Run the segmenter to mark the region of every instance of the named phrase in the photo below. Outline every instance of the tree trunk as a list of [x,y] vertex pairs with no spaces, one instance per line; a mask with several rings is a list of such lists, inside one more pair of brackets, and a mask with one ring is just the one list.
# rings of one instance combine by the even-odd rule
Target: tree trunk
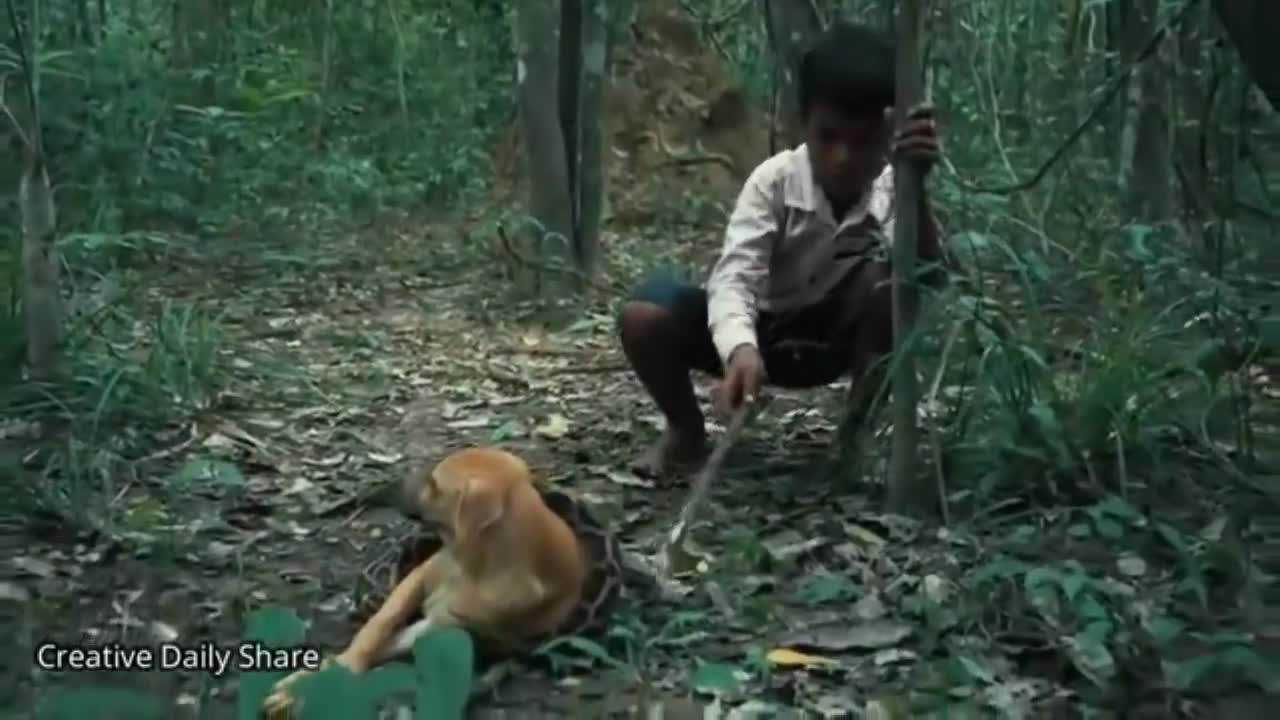
[[[1151,222],[1162,222],[1172,217],[1173,211],[1171,180],[1173,176],[1171,131],[1176,121],[1174,106],[1171,102],[1170,71],[1173,65],[1170,55],[1173,46],[1167,37],[1153,56],[1146,61],[1137,73],[1141,87],[1141,96],[1134,153],[1132,193],[1137,216]],[[1153,28],[1156,3],[1152,2],[1149,7]]]
[[1212,4],[1214,11],[1240,55],[1249,74],[1262,90],[1274,110],[1280,110],[1280,58],[1273,48],[1268,50],[1280,30],[1280,4],[1272,0],[1213,0]]
[[[1131,211],[1146,222],[1157,222],[1167,219],[1172,213],[1170,180],[1172,176],[1170,139],[1168,77],[1170,44],[1166,38],[1153,56],[1146,59],[1130,77],[1121,145],[1122,176]],[[1159,0],[1144,0],[1127,7],[1123,33],[1125,58],[1134,61],[1156,30]]]
[[[529,242],[539,260],[554,263],[557,259],[567,267],[573,267],[573,216],[564,136],[559,118],[558,61],[560,14],[558,3],[541,0],[521,0],[515,4],[515,34],[517,65],[517,92],[523,144],[526,153],[529,183],[529,211],[536,228]],[[562,294],[567,288],[563,275],[542,274],[530,288],[548,296]]]
[[[916,166],[898,161],[894,166],[896,218],[892,252],[893,274],[892,297],[892,316],[894,332],[892,395],[893,440],[888,495],[888,510],[895,513],[923,514],[936,505],[936,495],[917,472],[915,460],[918,450],[917,406],[918,392],[913,353],[907,343],[912,335],[919,299],[915,276],[917,242],[922,219],[919,214],[923,191],[921,174]],[[897,122],[901,123],[907,110],[921,101],[923,88],[920,54],[923,41],[924,0],[904,0],[899,7],[897,23],[898,44],[896,90]]]
[[27,339],[27,359],[31,375],[34,379],[47,380],[55,378],[61,370],[63,319],[59,277],[60,265],[55,245],[56,214],[51,184],[38,138],[39,130],[33,130],[29,158],[19,184],[18,199],[21,222],[23,277],[23,301]]
[[566,155],[566,168],[571,200],[571,215],[574,228],[578,223],[578,204],[580,200],[577,179],[580,147],[578,126],[580,109],[580,98],[582,75],[582,39],[583,3],[591,0],[560,0],[560,29],[558,49],[558,85],[559,119]]
[[801,58],[810,40],[820,29],[820,20],[810,0],[764,0],[764,15],[776,76],[773,90],[777,112],[777,141],[782,147],[775,146],[775,137],[770,138],[772,152],[797,146],[803,137],[799,106],[798,79]]
[[590,277],[598,255],[600,227],[606,190],[604,172],[604,148],[602,123],[604,91],[607,68],[607,42],[610,23],[607,0],[582,0],[581,51],[581,78],[576,126],[578,130],[577,170],[572,175],[576,180],[577,227],[574,237],[577,265],[586,277]]
[[[24,39],[28,40],[26,48],[15,43],[21,62],[21,76],[26,102],[27,120],[25,130],[9,112],[25,151],[23,170],[19,180],[17,197],[20,227],[22,274],[22,301],[26,335],[28,371],[34,380],[51,380],[60,375],[62,368],[63,333],[63,313],[60,283],[60,265],[56,247],[56,212],[43,143],[39,60],[44,29],[41,22],[41,7],[33,2],[25,34],[14,39],[20,43]],[[11,22],[19,23],[11,0],[7,8]],[[14,26],[14,35],[19,36],[19,26]]]

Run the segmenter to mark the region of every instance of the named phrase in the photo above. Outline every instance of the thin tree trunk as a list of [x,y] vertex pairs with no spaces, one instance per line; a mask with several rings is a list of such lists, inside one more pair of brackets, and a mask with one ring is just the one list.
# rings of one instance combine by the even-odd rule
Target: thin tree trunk
[[777,78],[774,90],[779,115],[780,141],[787,148],[796,147],[802,139],[798,89],[798,76],[801,59],[809,41],[820,29],[820,21],[810,0],[764,0],[764,15]]
[[[529,245],[542,262],[558,260],[572,268],[573,217],[564,138],[559,118],[558,58],[560,14],[558,3],[541,0],[521,0],[515,4],[515,34],[517,65],[517,91],[523,143],[526,152],[529,183],[529,210],[536,227]],[[558,295],[567,289],[563,274],[543,273],[531,289],[549,296]]]
[[11,0],[6,8],[14,36],[14,45],[20,60],[21,78],[27,103],[28,127],[14,126],[25,148],[25,161],[18,188],[22,270],[22,292],[27,348],[27,365],[32,378],[42,380],[55,379],[62,371],[63,312],[60,286],[60,265],[56,247],[56,212],[43,143],[39,62],[43,32],[41,5],[37,1],[31,4],[27,27],[23,30]]
[[582,0],[581,51],[581,66],[582,70],[577,121],[578,135],[578,166],[576,174],[577,214],[577,226],[575,234],[575,247],[578,266],[586,277],[590,277],[598,256],[600,226],[607,187],[604,172],[604,143],[602,123],[604,90],[607,70],[607,45],[610,22],[607,0]]
[[[918,443],[917,413],[918,393],[914,357],[907,343],[913,332],[919,299],[915,276],[917,242],[922,219],[919,214],[923,192],[922,178],[916,166],[898,161],[894,166],[896,218],[892,252],[893,275],[892,296],[892,315],[894,334],[892,396],[893,440],[888,495],[889,512],[922,514],[933,507],[936,495],[916,470]],[[923,39],[924,0],[904,0],[900,5],[898,17],[898,47],[896,89],[897,122],[902,122],[907,110],[920,102],[923,89],[920,55]]]
[[60,374],[63,328],[63,314],[60,287],[60,265],[55,245],[56,212],[48,172],[37,140],[29,152],[29,158],[19,184],[18,199],[22,230],[23,300],[27,339],[27,360],[32,378],[47,380]]
[[[579,115],[582,74],[582,26],[584,10],[583,3],[590,0],[560,0],[560,16],[558,52],[558,85],[559,119],[566,155],[566,167],[571,203],[571,215],[573,227],[578,228],[580,194],[578,187],[578,172],[580,161]],[[574,236],[572,242],[576,249],[577,241]]]

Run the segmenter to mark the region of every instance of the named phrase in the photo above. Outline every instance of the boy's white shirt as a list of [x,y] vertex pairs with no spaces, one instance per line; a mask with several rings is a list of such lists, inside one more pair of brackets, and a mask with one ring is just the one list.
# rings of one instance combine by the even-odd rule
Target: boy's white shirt
[[722,251],[707,281],[709,330],[721,360],[727,364],[730,352],[741,344],[758,345],[755,323],[760,311],[775,313],[796,310],[820,302],[877,245],[889,246],[893,236],[893,167],[888,164],[859,202],[837,223],[828,200],[814,180],[806,144],[783,151],[762,162],[750,175],[738,197],[727,226]]

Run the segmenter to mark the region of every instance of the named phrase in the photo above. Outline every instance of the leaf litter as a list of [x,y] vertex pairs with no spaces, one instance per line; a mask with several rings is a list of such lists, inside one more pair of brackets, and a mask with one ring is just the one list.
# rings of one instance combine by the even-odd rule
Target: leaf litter
[[[296,370],[287,382],[253,362],[234,365],[238,395],[255,401],[197,432],[197,441],[147,470],[159,478],[120,491],[121,525],[105,524],[91,542],[70,552],[34,543],[8,563],[15,579],[0,580],[0,603],[45,604],[41,637],[68,627],[101,640],[213,638],[233,642],[243,607],[270,602],[291,606],[312,623],[312,640],[336,651],[355,629],[347,616],[372,567],[389,553],[408,525],[381,504],[381,492],[411,467],[464,444],[498,442],[520,451],[556,482],[600,501],[628,551],[653,552],[685,494],[624,469],[663,424],[627,374],[564,372],[576,366],[617,362],[611,326],[593,322],[563,334],[477,322],[466,299],[438,295],[421,300],[440,310],[430,315],[398,309],[386,314],[376,363],[350,351],[356,335],[333,318],[361,317],[373,300],[357,289],[304,312],[273,318],[274,329],[297,334],[258,337],[243,344]],[[767,717],[790,709],[820,717],[912,717],[960,704],[1009,717],[1041,717],[1056,702],[1116,682],[1133,646],[1115,640],[1134,618],[1163,646],[1187,642],[1179,608],[1206,588],[1172,578],[1163,556],[1138,545],[1096,561],[1075,560],[1062,543],[1113,542],[1141,528],[1113,506],[1065,520],[1050,513],[1021,521],[1032,530],[1013,536],[1008,527],[936,529],[876,512],[852,489],[815,499],[824,480],[788,468],[797,443],[831,443],[840,394],[783,392],[729,467],[697,536],[708,552],[678,602],[643,602],[618,609],[607,637],[563,650],[571,661],[559,675],[532,659],[516,664],[501,693],[476,699],[478,711],[538,706],[552,714],[570,701],[554,688],[600,685],[598,697],[697,708],[698,717]],[[1196,567],[1204,545],[1223,542],[1224,523],[1214,522],[1195,538],[1165,529],[1165,545],[1184,543],[1176,563]],[[228,697],[195,676],[176,676],[168,680],[185,707],[207,709]],[[287,305],[279,295],[316,285],[314,278],[283,278],[276,286],[247,288],[264,306]],[[1205,671],[1173,659],[1163,679],[1189,683]],[[177,560],[161,574],[155,571],[156,549]],[[1052,656],[1046,671],[1028,658]]]

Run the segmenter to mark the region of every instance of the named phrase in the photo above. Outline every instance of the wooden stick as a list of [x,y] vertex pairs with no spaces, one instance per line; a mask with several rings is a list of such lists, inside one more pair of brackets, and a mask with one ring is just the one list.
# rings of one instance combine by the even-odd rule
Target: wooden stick
[[675,523],[659,556],[660,570],[666,576],[686,571],[692,559],[685,546],[689,530],[695,519],[698,510],[708,494],[711,483],[718,476],[729,451],[743,431],[756,403],[748,398],[733,414],[725,432],[718,441],[707,461],[693,481],[689,495]]

